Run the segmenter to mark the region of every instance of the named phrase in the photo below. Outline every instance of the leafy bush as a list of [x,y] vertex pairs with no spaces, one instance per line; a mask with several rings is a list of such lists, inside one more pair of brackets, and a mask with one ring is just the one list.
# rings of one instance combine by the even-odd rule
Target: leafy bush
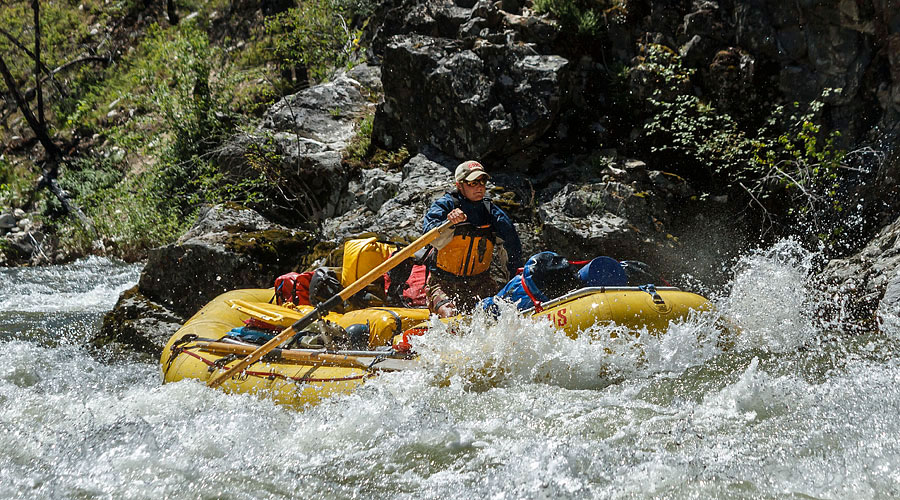
[[765,207],[767,200],[771,198],[781,199],[789,215],[796,217],[804,226],[810,228],[820,240],[829,242],[842,231],[834,222],[843,209],[838,190],[840,186],[840,170],[846,153],[835,144],[840,134],[837,130],[826,134],[818,120],[824,104],[817,100],[809,104],[804,112],[799,102],[795,102],[789,107],[781,105],[775,107],[767,123],[758,133],[752,142],[754,155],[744,168],[732,173],[737,179],[746,178],[746,184],[741,180],[741,185],[756,202]]
[[[92,23],[97,22],[102,25],[104,20],[94,20],[89,12],[102,3],[94,0],[86,0],[80,9],[69,2],[40,2],[42,40],[41,47],[42,62],[51,70],[65,62],[77,57],[82,50],[81,44],[89,35]],[[0,25],[30,51],[33,47],[33,13],[30,1],[14,0],[0,4]],[[14,76],[22,82],[33,78],[34,62],[28,54],[18,48],[4,36],[0,36],[0,52]],[[6,94],[6,86],[4,80],[0,78],[0,93]],[[106,10],[115,10],[108,6]],[[25,85],[31,87],[32,83]]]
[[609,22],[615,20],[621,20],[625,11],[623,2],[619,1],[573,0],[533,0],[533,10],[538,13],[549,13],[559,20],[561,29],[574,32],[580,35],[595,36],[601,33]]
[[823,105],[819,100],[804,105],[774,106],[763,128],[747,131],[731,116],[718,110],[692,93],[690,83],[692,71],[682,66],[678,55],[666,47],[650,44],[644,48],[643,61],[624,75],[653,90],[644,101],[631,103],[635,109],[641,109],[646,118],[635,145],[654,165],[687,176],[696,184],[707,189],[722,185],[744,194],[770,224],[784,218],[812,230],[816,238],[829,239],[835,230],[827,228],[842,209],[838,196],[839,172],[845,152],[836,146],[837,132],[826,134],[820,122]]
[[348,7],[366,6],[364,2],[350,2],[335,0],[313,0],[304,2],[287,11],[267,18],[265,25],[267,35],[270,37],[272,54],[275,62],[284,67],[301,67],[306,69],[310,78],[315,81],[322,81],[331,77],[335,69],[350,65],[353,52],[357,49],[362,30],[351,25],[350,20],[353,14]]
[[[161,194],[149,188],[144,175],[138,175],[108,188],[98,191],[84,200],[86,214],[91,217],[108,253],[129,260],[145,258],[147,249],[174,241],[194,220],[194,211],[186,212],[167,206],[166,200]],[[77,253],[91,253],[97,249],[92,234],[87,233],[80,225],[61,226],[59,231],[60,243],[65,249]]]
[[[103,131],[116,146],[130,155],[147,155],[155,160],[138,173],[117,172],[118,178],[112,179],[114,168],[95,158],[85,160],[93,163],[94,178],[76,167],[62,177],[70,191],[76,195],[100,233],[117,242],[114,251],[134,255],[145,245],[155,245],[172,241],[200,204],[252,198],[257,191],[248,188],[248,180],[228,178],[210,163],[209,154],[237,127],[238,119],[229,109],[242,76],[228,61],[224,52],[210,44],[207,33],[196,23],[187,22],[171,27],[151,26],[142,41],[117,65],[97,76],[83,79],[67,121],[70,125]],[[90,249],[87,235],[77,228],[68,230],[67,241],[73,248]],[[128,110],[129,120],[116,121],[108,116],[110,109]]]

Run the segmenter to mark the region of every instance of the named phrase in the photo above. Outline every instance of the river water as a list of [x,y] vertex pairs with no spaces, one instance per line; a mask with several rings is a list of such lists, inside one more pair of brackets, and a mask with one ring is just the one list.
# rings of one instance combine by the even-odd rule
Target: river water
[[438,328],[413,344],[425,361],[420,369],[381,375],[356,392],[299,412],[248,396],[223,394],[192,381],[161,385],[157,360],[139,355],[109,358],[82,346],[121,291],[135,284],[141,267],[92,258],[61,267],[0,269],[0,498],[260,499],[265,498],[795,498],[900,498],[900,371],[897,318],[882,318],[882,330],[853,335],[840,334],[841,323],[821,324],[815,312],[840,298],[818,296],[809,282],[811,256],[789,241],[772,248],[746,256],[732,268],[734,279],[714,301],[719,312],[695,316],[658,337],[644,335],[639,345],[630,332],[598,328],[576,341],[558,334],[547,324],[527,321],[505,312],[496,325],[477,317],[467,335],[455,336]]

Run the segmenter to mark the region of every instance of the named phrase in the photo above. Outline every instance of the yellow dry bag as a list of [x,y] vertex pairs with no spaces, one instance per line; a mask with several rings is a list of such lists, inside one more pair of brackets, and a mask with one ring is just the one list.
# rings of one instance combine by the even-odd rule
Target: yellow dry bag
[[392,253],[398,248],[393,244],[377,241],[376,237],[346,240],[344,247],[341,276],[341,283],[345,288],[388,259]]

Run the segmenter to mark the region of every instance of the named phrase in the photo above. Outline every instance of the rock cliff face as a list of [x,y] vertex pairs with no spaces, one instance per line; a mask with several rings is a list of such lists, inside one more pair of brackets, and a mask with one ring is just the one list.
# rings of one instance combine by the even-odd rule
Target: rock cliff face
[[835,310],[828,313],[841,314],[845,321],[849,320],[859,326],[861,330],[871,328],[877,318],[900,318],[900,257],[900,217],[887,226],[861,251],[849,257],[830,261],[821,275],[821,279],[832,296],[843,298],[835,306]]
[[385,85],[385,98],[376,117],[376,136],[388,147],[429,145],[459,158],[481,158],[491,155],[506,155],[522,150],[544,135],[556,120],[569,92],[566,82],[568,60],[556,55],[538,55],[528,47],[512,43],[500,45],[481,40],[464,41],[413,35],[392,37],[386,48],[382,73]]
[[[675,285],[683,274],[712,286],[722,282],[721,265],[745,249],[751,233],[733,200],[723,196],[698,199],[698,183],[709,191],[711,178],[701,170],[681,178],[667,168],[629,157],[630,141],[641,124],[624,121],[609,71],[616,67],[638,68],[641,47],[652,42],[678,53],[697,76],[684,87],[729,113],[751,115],[776,102],[809,101],[834,88],[825,98],[831,127],[843,131],[845,144],[860,149],[849,160],[858,171],[848,196],[866,217],[859,234],[868,236],[889,225],[860,254],[831,263],[822,280],[845,292],[852,290],[854,309],[862,321],[891,310],[896,287],[900,162],[895,145],[900,135],[900,8],[895,1],[743,2],[629,1],[606,10],[599,43],[588,47],[549,18],[532,14],[528,2],[387,0],[371,25],[372,61],[334,80],[285,98],[269,109],[259,131],[237,137],[221,150],[219,162],[239,171],[255,149],[264,146],[275,150],[285,190],[297,203],[261,213],[215,207],[181,241],[154,252],[137,288],[125,295],[105,328],[104,339],[117,339],[116,325],[134,325],[129,334],[140,336],[140,296],[148,317],[159,317],[161,306],[181,318],[191,314],[220,290],[270,285],[277,274],[310,264],[316,239],[334,246],[361,233],[374,232],[395,240],[411,240],[421,234],[421,218],[432,201],[451,187],[451,171],[462,159],[480,159],[492,175],[488,195],[514,217],[528,255],[549,248],[581,260],[603,254],[644,261],[664,272]],[[408,147],[413,157],[399,170],[354,170],[341,161],[341,153],[355,133],[357,116],[375,112],[373,140],[386,148]],[[290,211],[315,228],[316,237],[269,222]],[[637,68],[624,89],[633,100],[650,97],[648,81]],[[132,341],[145,348],[159,342]]]

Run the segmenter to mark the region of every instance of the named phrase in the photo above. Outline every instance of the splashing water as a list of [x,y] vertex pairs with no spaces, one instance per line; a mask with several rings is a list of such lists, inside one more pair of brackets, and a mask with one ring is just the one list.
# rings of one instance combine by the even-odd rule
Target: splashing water
[[741,330],[741,334],[737,336],[736,342],[739,349],[758,348],[781,352],[795,349],[813,339],[819,331],[815,326],[814,315],[817,306],[808,282],[813,260],[816,255],[805,250],[795,240],[783,240],[769,249],[758,251],[741,259],[736,268],[730,294],[720,307]]
[[[53,346],[17,330],[16,316],[35,315],[71,339],[86,338],[120,291],[137,281],[136,269],[101,260],[57,271],[79,284],[51,310],[43,309],[29,288],[51,276],[53,269],[17,269],[12,292],[4,280],[0,300],[14,308],[0,313],[0,498],[441,498],[895,498],[900,495],[900,418],[900,373],[895,338],[876,332],[815,343],[820,330],[806,313],[819,299],[807,292],[806,254],[776,249],[748,256],[737,269],[730,294],[716,302],[717,311],[694,315],[658,336],[597,325],[576,340],[563,336],[545,322],[526,320],[507,307],[497,321],[476,315],[467,329],[455,332],[442,323],[413,343],[424,359],[419,369],[380,375],[354,392],[297,412],[245,395],[229,395],[190,380],[160,386],[156,360],[100,362],[74,341]],[[735,338],[721,325],[725,318],[741,331]],[[31,297],[17,305],[16,296]]]

